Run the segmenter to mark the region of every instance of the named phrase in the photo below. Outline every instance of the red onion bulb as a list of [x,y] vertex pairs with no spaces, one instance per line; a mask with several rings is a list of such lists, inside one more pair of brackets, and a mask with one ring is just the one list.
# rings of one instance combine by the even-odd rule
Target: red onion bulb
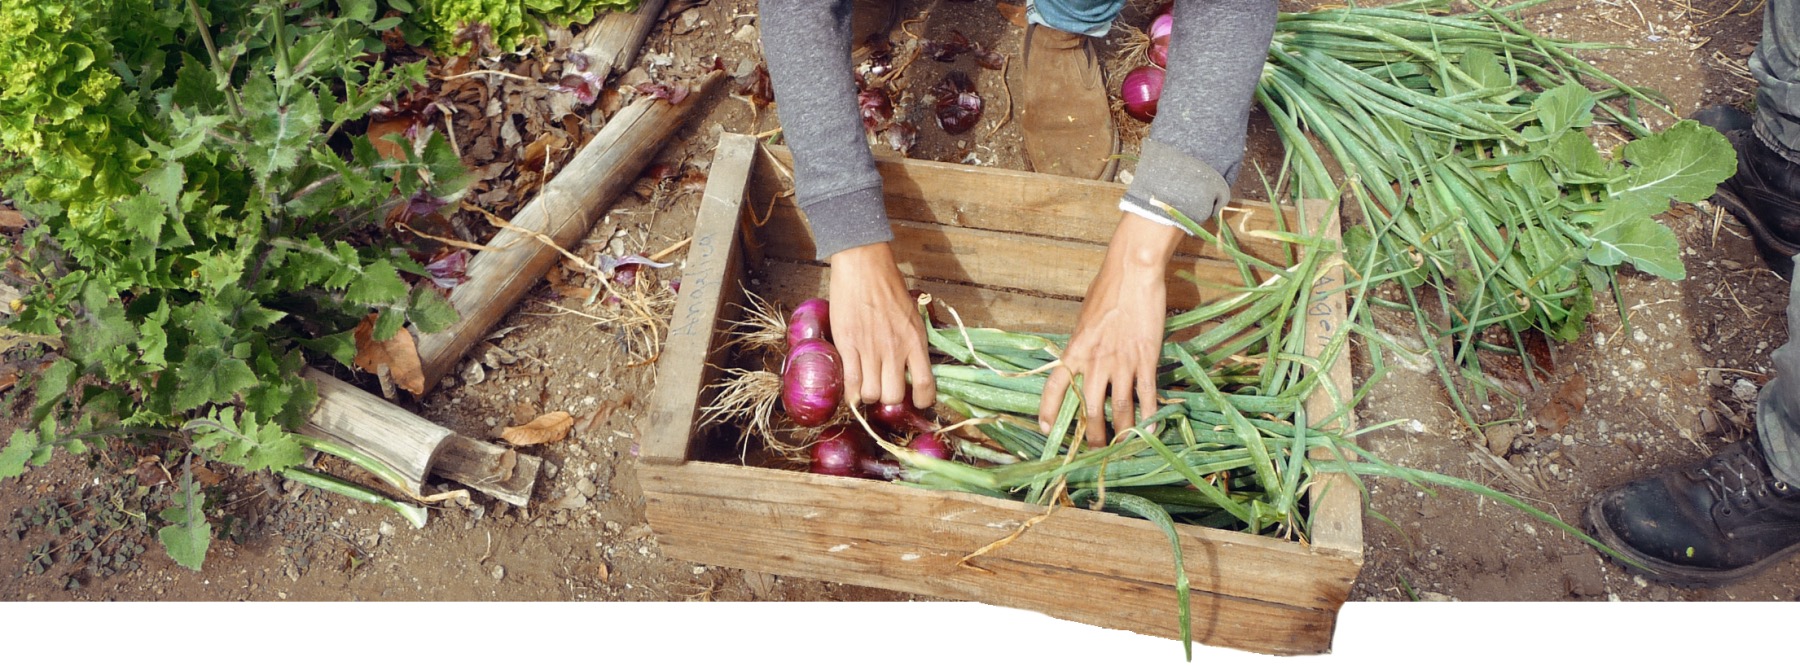
[[782,375],[782,401],[784,409],[792,421],[801,426],[814,427],[826,423],[837,410],[843,396],[844,382],[840,358],[831,343],[818,339],[806,339],[791,347]]
[[1163,91],[1164,79],[1164,70],[1151,66],[1139,66],[1127,74],[1123,81],[1120,94],[1128,114],[1141,121],[1150,122],[1156,115],[1158,102]]
[[813,443],[811,451],[811,469],[812,473],[838,476],[862,476],[866,454],[866,447],[858,432],[843,426],[836,426],[823,431]]
[[890,431],[899,433],[914,432],[929,432],[936,429],[936,424],[930,419],[911,406],[910,395],[898,405],[879,404],[870,410],[870,416],[875,422]]
[[951,458],[951,449],[944,439],[926,430],[913,437],[907,446],[914,452],[925,456],[942,460],[947,460]]
[[1150,26],[1149,35],[1151,43],[1149,54],[1150,61],[1159,67],[1167,68],[1167,58],[1173,26],[1172,14],[1165,13],[1157,16]]
[[797,306],[788,319],[787,334],[787,343],[791,350],[802,341],[810,339],[830,340],[829,304],[827,300],[818,298],[806,300]]

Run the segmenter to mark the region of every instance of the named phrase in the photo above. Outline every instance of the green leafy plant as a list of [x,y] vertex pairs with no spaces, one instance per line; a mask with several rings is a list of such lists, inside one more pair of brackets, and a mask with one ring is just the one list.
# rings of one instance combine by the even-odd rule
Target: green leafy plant
[[[495,47],[507,51],[517,48],[527,37],[543,34],[540,22],[555,25],[580,25],[590,23],[600,11],[633,11],[640,0],[416,0],[423,16],[424,40],[441,53],[452,55],[464,53],[478,40],[490,39]],[[385,0],[393,10],[408,13],[414,11],[414,0]]]
[[[368,1],[88,0],[61,4],[0,0],[0,56],[26,61],[28,75],[0,80],[0,119],[35,113],[49,121],[0,125],[0,153],[20,156],[0,183],[42,222],[27,232],[20,252],[36,281],[10,329],[60,339],[63,352],[37,380],[29,427],[18,429],[0,452],[0,479],[46,462],[57,447],[78,453],[109,436],[151,436],[189,445],[170,456],[197,455],[253,470],[284,471],[302,462],[301,441],[291,434],[317,401],[314,386],[300,377],[308,351],[349,364],[354,355],[353,328],[370,313],[379,313],[376,339],[389,339],[407,325],[428,333],[454,322],[455,314],[429,281],[415,256],[384,229],[385,212],[397,205],[453,203],[465,186],[462,164],[444,137],[423,130],[400,156],[383,157],[366,137],[346,132],[379,104],[425,79],[422,62],[393,67],[380,57],[377,32],[395,22],[378,18]],[[182,565],[199,568],[210,538],[190,476],[158,537]]]

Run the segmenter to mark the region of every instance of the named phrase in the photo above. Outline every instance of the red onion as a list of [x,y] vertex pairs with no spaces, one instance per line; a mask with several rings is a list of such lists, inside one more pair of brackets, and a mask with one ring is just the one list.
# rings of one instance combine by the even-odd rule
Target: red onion
[[919,433],[909,442],[908,447],[914,452],[925,456],[942,460],[949,460],[952,455],[951,449],[944,439],[928,431]]
[[1167,58],[1173,26],[1172,14],[1168,13],[1159,14],[1153,21],[1148,32],[1151,43],[1149,54],[1150,61],[1159,67],[1167,68]]
[[1141,66],[1134,69],[1126,75],[1123,81],[1120,94],[1128,114],[1135,118],[1149,123],[1156,115],[1158,102],[1163,91],[1164,79],[1164,70],[1151,66]]
[[918,130],[915,124],[909,121],[902,121],[892,125],[888,128],[886,136],[891,149],[904,155],[909,155],[918,142]]
[[829,303],[826,299],[814,298],[805,301],[796,307],[788,319],[787,334],[788,347],[793,350],[804,340],[814,339],[830,341]]
[[922,47],[926,55],[941,62],[954,62],[958,56],[971,51],[974,47],[965,35],[956,30],[950,30],[947,38],[940,40],[926,40]]
[[899,433],[914,432],[929,432],[936,429],[936,424],[928,417],[912,407],[909,396],[900,403],[892,405],[880,404],[870,410],[870,416],[878,424],[891,431]]
[[814,427],[826,423],[837,410],[843,396],[844,386],[840,357],[831,343],[818,339],[806,339],[791,347],[782,375],[782,404],[790,419],[800,426]]
[[862,465],[866,458],[867,447],[857,431],[843,426],[836,426],[823,431],[813,443],[811,453],[811,469],[812,473],[839,476],[859,476],[863,473]]

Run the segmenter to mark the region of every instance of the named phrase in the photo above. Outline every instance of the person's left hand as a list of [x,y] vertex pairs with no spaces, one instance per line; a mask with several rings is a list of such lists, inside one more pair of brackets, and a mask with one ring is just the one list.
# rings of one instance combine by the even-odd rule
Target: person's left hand
[[[1066,389],[1078,375],[1082,380],[1081,392],[1087,424],[1086,439],[1091,446],[1107,444],[1104,409],[1109,394],[1113,409],[1113,430],[1120,433],[1156,412],[1156,373],[1164,337],[1167,291],[1164,274],[1183,231],[1128,212],[1122,217],[1099,271],[1088,290],[1078,320],[1060,365],[1047,381],[1040,405],[1039,428],[1047,433],[1061,409]],[[1134,393],[1139,416],[1133,418]]]

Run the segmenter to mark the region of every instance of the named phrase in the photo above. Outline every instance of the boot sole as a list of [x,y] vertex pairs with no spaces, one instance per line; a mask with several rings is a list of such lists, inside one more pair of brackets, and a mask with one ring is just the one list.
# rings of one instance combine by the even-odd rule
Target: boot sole
[[1604,553],[1606,557],[1633,572],[1662,583],[1683,587],[1715,587],[1730,584],[1754,576],[1800,552],[1800,542],[1755,563],[1734,569],[1720,570],[1698,568],[1664,562],[1641,552],[1624,543],[1605,521],[1599,501],[1590,502],[1584,515],[1590,531],[1596,539],[1638,561],[1636,566]]

